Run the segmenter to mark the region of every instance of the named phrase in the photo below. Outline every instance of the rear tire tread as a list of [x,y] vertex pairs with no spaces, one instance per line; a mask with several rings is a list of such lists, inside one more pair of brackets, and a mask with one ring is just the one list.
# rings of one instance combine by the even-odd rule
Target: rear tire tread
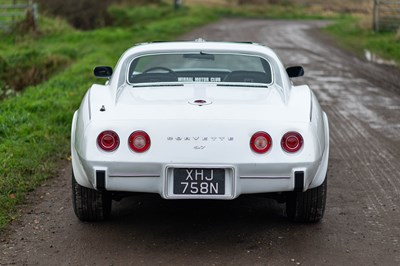
[[327,178],[326,176],[324,182],[319,186],[308,190],[304,192],[289,192],[287,195],[286,205],[286,209],[287,215],[289,219],[295,222],[302,222],[307,223],[318,222],[323,218],[325,209],[327,192]]
[[82,186],[77,183],[72,172],[72,194],[73,205],[74,211],[77,217],[82,221],[101,221],[106,220],[109,216],[111,212],[111,204],[112,200],[111,196],[109,192],[101,192],[94,189],[88,188]]

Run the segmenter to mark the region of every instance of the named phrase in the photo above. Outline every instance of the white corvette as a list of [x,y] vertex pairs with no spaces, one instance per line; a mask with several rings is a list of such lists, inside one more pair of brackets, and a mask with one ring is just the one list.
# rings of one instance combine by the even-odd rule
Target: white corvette
[[112,67],[96,67],[94,72],[97,77],[109,78],[105,85],[93,85],[87,92],[73,118],[71,137],[73,206],[78,218],[85,221],[105,220],[110,214],[112,200],[120,198],[132,192],[159,194],[163,199],[201,199],[232,200],[243,194],[264,194],[285,203],[288,219],[301,222],[317,222],[323,217],[327,191],[327,174],[329,151],[329,135],[328,120],[312,91],[306,85],[294,86],[289,78],[304,75],[303,67],[292,67],[285,69],[275,53],[265,46],[249,43],[235,43],[207,42],[201,39],[191,42],[173,42],[141,44],[129,49],[122,55],[113,72]]

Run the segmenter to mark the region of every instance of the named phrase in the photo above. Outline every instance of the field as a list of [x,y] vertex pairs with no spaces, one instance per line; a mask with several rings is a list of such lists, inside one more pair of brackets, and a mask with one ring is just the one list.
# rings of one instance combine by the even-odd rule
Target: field
[[[110,6],[99,6],[109,20],[105,22],[103,15],[93,26],[82,22],[81,27],[84,31],[76,29],[68,24],[65,19],[79,24],[79,20],[74,20],[75,16],[69,16],[67,12],[60,17],[54,17],[57,3],[61,4],[67,1],[51,1],[55,5],[45,10],[46,16],[40,15],[39,32],[33,32],[21,22],[15,28],[13,33],[0,33],[0,165],[0,229],[17,217],[14,206],[23,202],[25,194],[40,185],[42,181],[55,175],[62,164],[69,160],[69,136],[70,124],[74,110],[78,108],[81,98],[90,85],[96,81],[91,74],[94,65],[114,65],[120,54],[135,43],[156,40],[170,40],[183,33],[224,16],[235,16],[265,18],[308,19],[331,19],[337,21],[326,30],[345,46],[359,52],[367,48],[383,56],[396,59],[400,63],[399,34],[387,33],[374,34],[370,32],[370,8],[369,1],[351,1],[345,5],[340,1],[329,1],[317,4],[312,1],[295,1],[297,6],[290,5],[291,1],[281,1],[285,4],[278,4],[279,1],[245,1],[211,0],[203,1],[185,0],[186,6],[177,11],[173,10],[170,2],[126,8],[127,3]],[[253,2],[259,4],[242,6],[243,2]],[[207,7],[197,7],[198,2],[206,3]]]
[[[104,28],[85,32],[77,31],[61,20],[42,18],[40,22],[42,26],[40,33],[3,35],[0,42],[1,60],[2,64],[3,100],[0,104],[0,216],[0,228],[16,217],[12,211],[15,205],[23,201],[25,193],[40,185],[41,181],[51,177],[56,173],[59,165],[69,159],[69,137],[70,125],[73,113],[78,107],[82,96],[92,83],[97,82],[92,76],[92,68],[96,65],[115,65],[117,59],[124,50],[136,43],[154,40],[169,40],[195,27],[216,19],[215,15],[207,10],[195,9],[164,13],[152,6],[134,10],[146,18],[146,26],[138,22],[129,27]],[[31,77],[40,72],[44,78],[40,83],[33,82],[21,92],[21,87],[30,83]],[[15,74],[14,83],[7,80],[11,74]],[[138,13],[134,13],[134,19],[138,18]],[[12,88],[15,83],[19,87]]]

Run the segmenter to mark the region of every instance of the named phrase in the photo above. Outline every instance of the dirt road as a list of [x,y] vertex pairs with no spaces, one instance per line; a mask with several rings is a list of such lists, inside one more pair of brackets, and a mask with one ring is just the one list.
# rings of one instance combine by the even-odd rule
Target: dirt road
[[268,45],[276,50],[286,65],[304,65],[306,76],[295,83],[307,82],[315,92],[330,120],[331,136],[331,152],[329,172],[329,192],[325,217],[321,223],[309,225],[293,224],[285,219],[283,206],[262,198],[244,197],[234,201],[222,202],[165,201],[156,196],[144,196],[126,199],[114,205],[112,220],[96,224],[79,222],[72,212],[70,196],[70,167],[66,167],[61,173],[29,196],[28,201],[35,203],[23,207],[20,221],[14,223],[6,233],[1,235],[0,246],[0,264],[37,265],[151,265],[159,264],[178,265],[400,265],[400,71],[366,62],[338,49],[318,29],[326,22],[302,21],[225,20],[199,29],[181,38],[190,39],[200,37],[211,40],[253,41]]

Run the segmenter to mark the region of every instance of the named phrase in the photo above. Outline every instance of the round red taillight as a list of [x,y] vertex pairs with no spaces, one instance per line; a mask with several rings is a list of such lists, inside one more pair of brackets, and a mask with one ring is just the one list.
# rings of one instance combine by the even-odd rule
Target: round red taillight
[[250,144],[251,149],[255,152],[260,154],[265,153],[269,150],[272,144],[272,140],[269,134],[268,134],[264,132],[257,132],[251,137]]
[[287,152],[292,153],[299,151],[302,148],[303,144],[303,139],[301,135],[299,133],[295,132],[288,132],[282,137],[281,144],[282,148]]
[[108,130],[100,133],[97,138],[97,142],[99,146],[102,150],[111,152],[112,151],[116,150],[119,146],[120,141],[119,138],[118,134],[113,131]]
[[147,151],[149,148],[151,143],[149,135],[146,132],[142,131],[136,131],[132,133],[129,138],[129,145],[132,150],[136,152],[141,153]]

